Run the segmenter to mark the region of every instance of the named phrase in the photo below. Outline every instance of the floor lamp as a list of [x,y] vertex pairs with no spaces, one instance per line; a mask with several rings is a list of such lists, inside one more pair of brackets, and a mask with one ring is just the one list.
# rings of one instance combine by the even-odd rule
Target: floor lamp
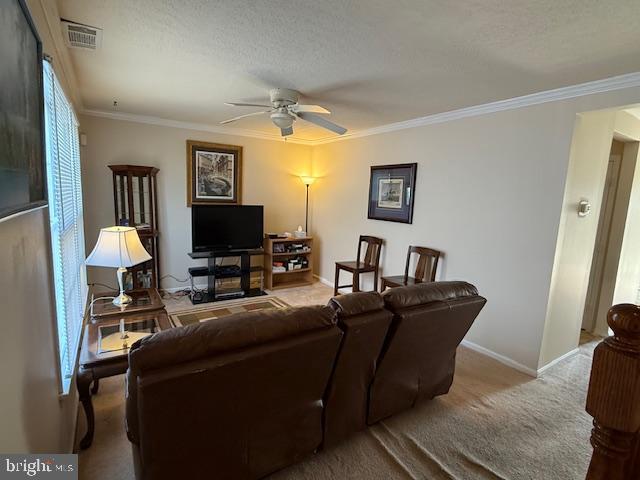
[[305,231],[307,235],[308,236],[309,236],[308,225],[308,214],[309,192],[309,186],[315,182],[315,178],[310,176],[301,176],[300,178],[303,183],[305,184],[306,188],[306,202],[305,225]]

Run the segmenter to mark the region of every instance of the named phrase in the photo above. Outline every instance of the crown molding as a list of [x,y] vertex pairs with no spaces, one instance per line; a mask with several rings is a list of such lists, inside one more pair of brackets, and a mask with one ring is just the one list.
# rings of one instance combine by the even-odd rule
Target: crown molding
[[330,137],[314,141],[312,145],[319,145],[407,129],[428,125],[442,123],[459,119],[514,109],[589,95],[636,87],[640,87],[640,72],[636,72],[604,79],[545,91],[460,109],[435,114],[404,121],[379,126],[336,137]]
[[[288,138],[286,142],[310,146],[320,145],[407,129],[493,113],[589,95],[636,87],[640,87],[640,72],[636,72],[604,79],[545,91],[460,109],[435,114],[404,121],[392,123],[358,131],[340,136],[333,136],[315,140],[310,140],[295,138]],[[155,125],[217,133],[221,134],[243,136],[268,140],[283,142],[283,138],[279,136],[257,131],[223,126],[178,121],[151,116],[140,115],[123,112],[111,112],[99,110],[84,109],[82,113],[91,116]]]
[[[281,142],[285,142],[284,138],[280,136],[252,130],[205,124],[180,121],[151,116],[133,114],[124,112],[111,112],[99,110],[85,109],[82,114],[90,116],[153,125],[207,132],[248,137]],[[291,143],[305,145],[309,146],[313,145],[313,141],[303,139],[289,138],[286,139],[286,143]]]
[[52,44],[48,47],[54,51],[46,51],[47,54],[52,57],[54,70],[58,78],[62,77],[62,83],[68,87],[65,91],[66,95],[71,99],[72,103],[77,111],[81,111],[83,107],[74,67],[67,47],[65,43],[60,25],[60,16],[55,2],[50,2],[46,0],[39,0],[39,4],[42,11],[46,26],[52,40]]

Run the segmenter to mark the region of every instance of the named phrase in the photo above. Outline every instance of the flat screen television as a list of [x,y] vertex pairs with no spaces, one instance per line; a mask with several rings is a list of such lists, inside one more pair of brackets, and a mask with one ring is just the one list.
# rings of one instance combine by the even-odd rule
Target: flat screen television
[[192,205],[192,246],[193,252],[198,252],[260,248],[263,240],[263,206],[259,205],[254,206],[206,205]]

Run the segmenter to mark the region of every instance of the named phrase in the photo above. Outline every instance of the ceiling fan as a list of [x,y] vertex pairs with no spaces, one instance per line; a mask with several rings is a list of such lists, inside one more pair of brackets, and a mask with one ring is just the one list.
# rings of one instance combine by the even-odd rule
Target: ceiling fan
[[293,134],[293,123],[298,119],[304,120],[341,135],[347,132],[347,129],[336,124],[328,120],[320,115],[326,115],[332,113],[328,110],[318,105],[302,105],[298,103],[299,99],[299,92],[289,89],[277,88],[270,90],[270,99],[271,105],[248,103],[237,103],[233,102],[225,103],[225,105],[247,107],[260,107],[269,108],[266,110],[245,114],[220,122],[222,124],[227,124],[243,118],[265,114],[270,114],[270,118],[276,126],[280,128],[282,137],[285,137]]

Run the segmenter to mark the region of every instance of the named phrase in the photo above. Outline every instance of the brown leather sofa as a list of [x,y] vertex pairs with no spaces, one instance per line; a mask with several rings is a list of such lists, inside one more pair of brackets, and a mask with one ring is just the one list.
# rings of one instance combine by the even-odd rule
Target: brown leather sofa
[[464,282],[438,282],[388,290],[383,296],[376,293],[356,293],[333,298],[328,306],[303,307],[238,314],[200,324],[161,332],[133,344],[129,358],[126,428],[133,448],[136,479],[149,480],[181,478],[256,479],[296,462],[324,445],[333,445],[381,419],[412,406],[417,402],[446,392],[452,383],[456,348],[486,301],[473,286]]

